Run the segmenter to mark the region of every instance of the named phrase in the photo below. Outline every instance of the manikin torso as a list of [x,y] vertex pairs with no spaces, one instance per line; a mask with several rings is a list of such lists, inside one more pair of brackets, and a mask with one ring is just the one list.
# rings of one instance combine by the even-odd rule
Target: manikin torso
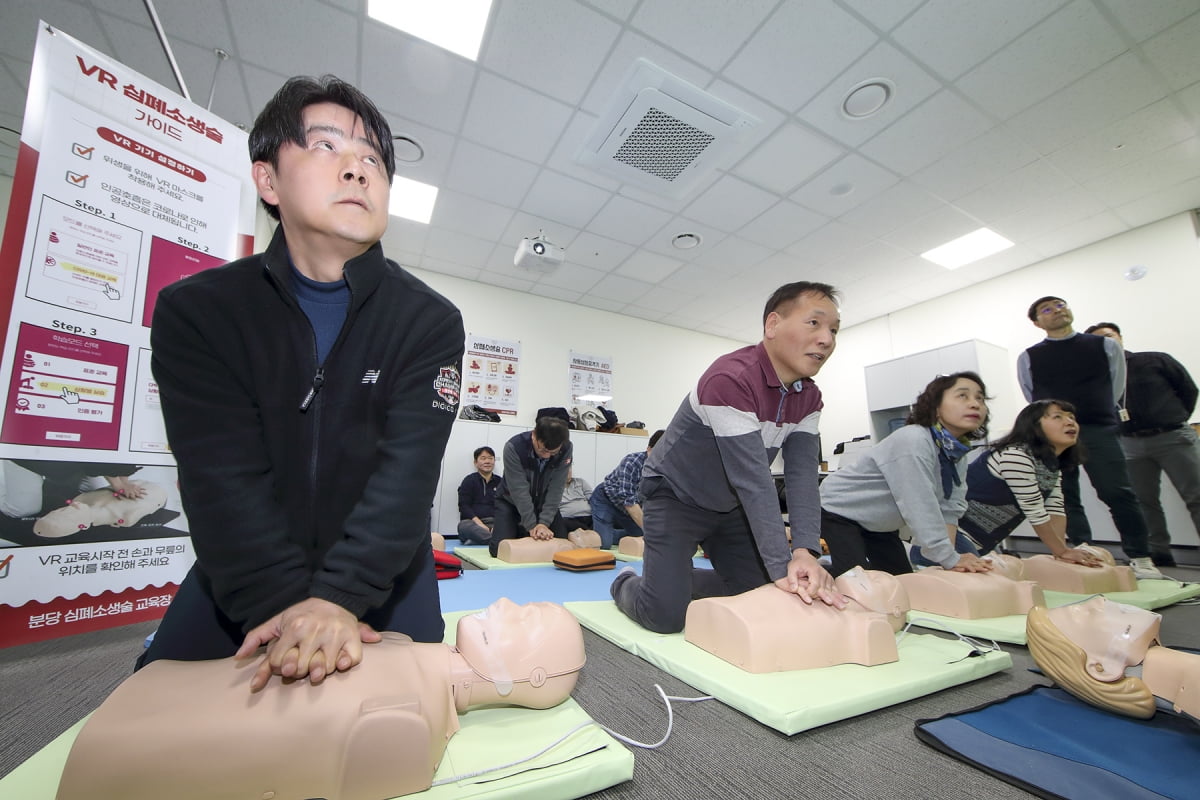
[[587,530],[578,530],[570,532],[566,539],[555,538],[541,541],[526,537],[504,540],[499,543],[497,550],[497,559],[511,563],[533,563],[552,562],[555,554],[561,551],[578,548],[600,548],[601,540],[598,532]]
[[1087,551],[1101,559],[1103,565],[1099,567],[1090,567],[1061,561],[1048,554],[1037,555],[1022,559],[1027,579],[1035,581],[1045,590],[1081,594],[1098,594],[1110,592],[1137,591],[1137,581],[1130,567],[1116,565],[1111,553],[1103,548],[1087,547]]
[[546,708],[563,701],[572,691],[584,658],[582,636],[574,619],[560,606],[543,602],[518,606],[503,598],[484,612],[460,620],[457,647],[415,643],[402,634],[384,633],[382,643],[364,645],[363,662],[349,671],[332,674],[318,686],[273,677],[264,690],[252,694],[248,688],[259,659],[188,662],[157,661],[125,680],[89,719],[75,741],[60,782],[57,800],[215,800],[219,798],[324,798],[328,800],[382,800],[427,789],[448,741],[459,727],[457,714],[482,705],[501,704]]
[[1025,614],[1035,605],[1044,602],[1041,588],[1035,583],[1027,580],[1015,580],[998,572],[964,573],[944,570],[940,567],[929,567],[914,573],[899,575],[898,579],[906,589],[913,610],[963,619],[980,619]]
[[759,673],[809,669],[852,663],[870,666],[898,660],[894,633],[907,611],[907,599],[892,575],[859,569],[849,571],[836,580],[837,589],[853,599],[843,611],[816,600],[811,605],[769,583],[740,595],[699,599],[689,604],[685,625],[686,640],[748,672]]

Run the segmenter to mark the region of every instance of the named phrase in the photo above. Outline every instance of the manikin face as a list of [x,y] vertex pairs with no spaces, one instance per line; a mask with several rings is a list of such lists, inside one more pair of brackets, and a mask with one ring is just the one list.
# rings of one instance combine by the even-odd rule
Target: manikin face
[[1078,439],[1078,425],[1074,413],[1065,411],[1056,405],[1050,405],[1039,422],[1042,431],[1047,440],[1059,454],[1076,444]]
[[820,294],[804,293],[797,297],[783,315],[773,311],[767,317],[764,327],[764,347],[781,381],[789,385],[802,378],[815,376],[836,347],[836,337],[840,324],[840,314],[834,302]]
[[1085,601],[1048,610],[1049,618],[1063,634],[1087,654],[1085,668],[1090,676],[1100,681],[1111,682],[1124,677],[1124,668],[1141,662],[1147,649],[1157,636],[1161,620],[1161,615],[1131,606],[1110,601],[1099,595]]
[[495,456],[485,451],[481,453],[474,463],[477,470],[482,474],[489,475],[494,471],[495,461]]
[[954,385],[944,391],[937,412],[937,419],[947,431],[957,439],[978,429],[986,421],[987,405],[982,387],[974,381],[967,378],[958,378]]
[[1069,329],[1073,322],[1073,315],[1067,303],[1059,298],[1041,302],[1035,310],[1036,316],[1034,323],[1037,327],[1048,332],[1063,329]]
[[279,149],[276,167],[266,162],[255,162],[253,173],[259,193],[267,202],[277,205],[292,251],[297,252],[306,247],[317,253],[348,254],[347,259],[364,252],[384,235],[388,218],[389,180],[382,157],[364,129],[362,120],[347,108],[331,103],[318,103],[304,108],[302,120],[307,139],[304,147],[288,141]]
[[497,683],[531,681],[536,685],[539,673],[542,679],[580,669],[584,661],[583,639],[578,622],[563,606],[548,602],[535,602],[519,605],[506,598],[500,598],[482,611],[459,619],[456,637],[456,647],[479,674]]

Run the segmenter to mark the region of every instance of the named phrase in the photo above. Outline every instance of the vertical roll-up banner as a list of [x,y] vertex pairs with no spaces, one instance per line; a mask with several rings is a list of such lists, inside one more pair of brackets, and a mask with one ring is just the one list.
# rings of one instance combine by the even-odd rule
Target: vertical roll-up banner
[[167,284],[249,253],[252,248],[255,194],[249,175],[246,134],[235,126],[43,22],[39,24],[29,87],[10,204],[0,255],[0,320],[5,332],[0,371],[4,403],[0,418],[0,647],[159,618],[194,559],[150,364],[149,328],[157,292]]

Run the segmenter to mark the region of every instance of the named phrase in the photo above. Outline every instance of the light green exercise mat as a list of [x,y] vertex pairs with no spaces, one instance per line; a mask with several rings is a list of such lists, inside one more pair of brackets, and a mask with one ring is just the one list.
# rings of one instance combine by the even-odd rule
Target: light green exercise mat
[[[1190,598],[1200,596],[1200,583],[1185,583],[1174,580],[1139,580],[1137,592],[1110,592],[1103,595],[1109,600],[1130,605],[1146,610],[1152,610],[1168,606]],[[1092,595],[1047,591],[1044,594],[1048,607],[1056,607],[1084,600]]]
[[[488,546],[460,546],[453,549],[453,554],[481,569],[505,569],[539,567],[543,567],[553,564],[548,561],[542,562],[511,563],[492,556],[491,557]],[[640,561],[640,558],[619,553],[614,550],[608,552],[619,561]]]
[[968,659],[971,648],[963,642],[909,632],[899,643],[899,662],[871,667],[848,665],[809,670],[764,674],[750,674],[685,641],[683,634],[662,635],[645,630],[627,618],[612,601],[567,602],[566,606],[585,627],[685,682],[766,725],[789,735],[915,698],[989,675],[1012,666],[1011,656],[999,650]]
[[965,619],[912,610],[908,612],[907,621],[916,627],[956,633],[966,636],[1000,642],[1022,645],[1026,644],[1026,614],[1021,614],[990,618]]

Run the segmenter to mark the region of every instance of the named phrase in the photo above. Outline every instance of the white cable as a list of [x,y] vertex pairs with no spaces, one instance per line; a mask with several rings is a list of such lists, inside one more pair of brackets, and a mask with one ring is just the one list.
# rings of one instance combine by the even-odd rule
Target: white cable
[[507,763],[434,781],[430,786],[438,786],[465,780],[501,770],[507,769],[535,759],[556,747],[578,731],[591,725],[596,725],[615,738],[632,745],[648,749],[655,749],[665,743],[670,736],[673,726],[673,711],[670,701],[695,702],[715,699],[711,696],[687,697],[667,696],[659,684],[654,685],[663,700],[668,712],[668,726],[666,734],[660,741],[654,744],[643,743],[624,736],[593,720],[579,724],[550,744],[533,754]]
[[926,627],[951,633],[975,650],[982,653],[995,651],[1004,652],[995,640],[988,639],[990,647],[982,642],[962,634],[941,622],[927,618],[915,617],[907,623],[897,639],[897,645],[903,639],[913,625],[920,622],[922,627]]
[[659,684],[654,684],[655,688],[658,692],[666,707],[668,716],[668,725],[666,733],[659,742],[652,744],[643,743],[624,736],[597,722],[598,726],[615,738],[628,744],[645,749],[655,749],[666,743],[670,736],[673,728],[673,710],[670,701],[675,700],[683,702],[697,702],[715,699],[711,696],[687,697],[668,696]]

